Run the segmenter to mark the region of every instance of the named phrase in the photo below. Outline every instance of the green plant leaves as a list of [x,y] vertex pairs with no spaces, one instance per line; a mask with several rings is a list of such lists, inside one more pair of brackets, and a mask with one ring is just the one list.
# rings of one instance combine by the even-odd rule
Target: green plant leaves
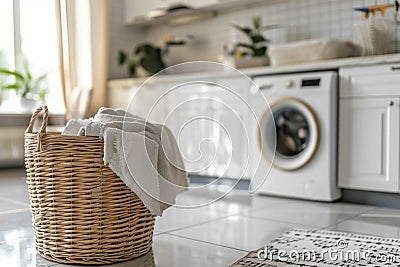
[[17,83],[12,83],[14,84],[7,84],[2,86],[1,88],[4,90],[16,90],[20,89],[21,85]]
[[239,42],[239,43],[236,44],[235,47],[241,47],[252,50],[254,49],[254,46],[253,45]]
[[17,71],[13,71],[6,69],[0,69],[0,74],[8,75],[12,75],[13,76],[17,79],[23,82],[25,79],[22,73]]
[[255,17],[253,20],[253,25],[256,30],[259,30],[261,26],[261,18],[259,17]]
[[1,90],[16,90],[20,94],[25,97],[29,95],[38,95],[43,100],[47,92],[47,87],[44,87],[43,84],[48,75],[47,73],[39,76],[40,77],[35,78],[29,68],[28,64],[24,64],[24,72],[20,71],[14,71],[7,69],[0,69],[0,74],[11,76],[15,77],[15,83],[4,84],[0,86]]
[[253,43],[254,44],[261,42],[267,42],[268,40],[260,34],[255,34],[250,36],[251,40]]
[[118,53],[118,65],[120,65],[120,66],[124,64],[125,64],[126,60],[127,62],[128,57],[127,53],[125,51],[121,50],[119,50]]
[[235,47],[238,48],[244,48],[249,51],[251,52],[242,52],[243,57],[244,56],[246,55],[250,55],[253,57],[258,57],[265,56],[266,50],[267,52],[267,47],[265,46],[255,47],[255,46],[243,43],[237,43]]
[[143,57],[142,59],[141,57],[140,63],[143,68],[150,73],[154,74],[160,71],[164,68],[164,65],[159,61],[149,57]]
[[25,61],[24,67],[25,73],[25,77],[26,75],[27,80],[31,81],[32,79],[32,75],[29,69],[29,67],[27,63]]
[[141,60],[140,58],[140,63],[143,68],[150,73],[154,74],[160,71],[166,67],[161,59],[161,50],[162,49],[153,47],[150,49],[146,50],[147,54],[142,55]]
[[165,65],[162,60],[161,49],[152,45],[149,43],[143,43],[135,47],[132,54],[132,58],[129,59],[129,55],[123,51],[121,49],[118,54],[118,61],[119,65],[123,65],[127,64],[128,73],[132,76],[136,73],[137,67],[140,66],[148,72],[154,74],[164,69]]
[[135,55],[144,54],[155,54],[156,52],[156,48],[150,44],[146,43],[140,45],[138,45],[135,50]]
[[253,57],[258,57],[265,56],[267,49],[266,45],[261,47],[256,48],[253,50],[254,54],[253,52]]
[[233,23],[233,27],[237,29],[242,32],[248,36],[250,36],[250,35],[252,31],[249,27],[244,27],[234,24]]
[[[265,56],[267,49],[266,43],[270,42],[262,33],[262,31],[267,30],[273,29],[279,27],[278,25],[268,25],[262,26],[262,22],[260,17],[255,17],[253,20],[253,28],[238,26],[240,25],[233,24],[233,28],[234,27],[246,35],[249,39],[250,43],[244,43],[240,42],[235,45],[235,48],[240,48],[245,49],[245,52],[240,53],[243,55],[248,54],[254,57]],[[246,50],[249,51],[250,52],[246,52]]]
[[128,73],[132,76],[135,74],[137,66],[136,62],[132,61],[130,63],[129,61],[128,68]]

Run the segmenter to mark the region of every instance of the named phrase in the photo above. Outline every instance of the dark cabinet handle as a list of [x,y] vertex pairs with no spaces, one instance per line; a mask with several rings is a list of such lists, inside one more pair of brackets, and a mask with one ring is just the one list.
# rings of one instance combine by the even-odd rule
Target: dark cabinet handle
[[390,69],[391,67],[391,71],[400,71],[400,66],[391,66]]

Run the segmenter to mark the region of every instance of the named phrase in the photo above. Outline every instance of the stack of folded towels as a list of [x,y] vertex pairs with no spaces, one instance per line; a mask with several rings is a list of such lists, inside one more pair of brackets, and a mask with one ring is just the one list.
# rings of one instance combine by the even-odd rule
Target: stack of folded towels
[[172,132],[166,126],[147,122],[146,120],[121,109],[100,108],[98,112],[93,118],[82,120],[77,120],[73,119],[68,122],[62,134],[72,136],[76,135],[81,136],[98,136],[104,140],[104,163],[112,169],[134,193],[138,196],[153,215],[161,216],[164,210],[175,203],[175,199],[178,194],[186,190],[188,186],[188,180],[180,152]]

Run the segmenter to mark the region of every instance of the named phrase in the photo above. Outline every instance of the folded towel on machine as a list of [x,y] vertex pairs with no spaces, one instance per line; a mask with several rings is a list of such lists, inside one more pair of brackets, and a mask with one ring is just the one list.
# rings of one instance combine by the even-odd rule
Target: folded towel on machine
[[162,215],[164,210],[175,203],[175,199],[178,194],[186,190],[188,186],[188,181],[181,155],[178,146],[172,133],[169,128],[163,125],[150,123],[140,117],[120,109],[100,108],[98,112],[93,118],[85,120],[77,120],[73,119],[68,122],[62,134],[67,135],[96,136],[104,139],[104,163],[110,167],[141,200],[151,213],[158,216]]

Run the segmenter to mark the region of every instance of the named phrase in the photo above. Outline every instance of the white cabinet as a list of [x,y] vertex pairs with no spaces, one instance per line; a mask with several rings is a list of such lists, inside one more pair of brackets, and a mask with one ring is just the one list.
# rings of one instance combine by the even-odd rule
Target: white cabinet
[[161,77],[152,79],[143,84],[135,83],[131,80],[109,82],[110,98],[110,107],[115,108],[129,108],[130,112],[145,118],[151,121],[167,125],[173,132],[181,151],[186,168],[190,174],[202,175],[215,177],[244,178],[250,177],[249,162],[249,118],[251,111],[247,104],[250,85],[250,80],[240,76],[230,75],[222,77],[203,77],[175,79],[170,79]]
[[169,104],[170,116],[166,124],[171,128],[177,138],[180,149],[184,157],[185,166],[190,174],[218,177],[227,177],[236,179],[247,176],[247,164],[249,152],[249,147],[247,133],[248,128],[246,124],[249,111],[245,102],[247,92],[251,83],[243,77],[228,77],[221,79],[206,79],[209,83],[185,85],[177,89],[174,93]]
[[339,131],[339,186],[345,188],[374,191],[399,193],[400,132],[400,73],[393,72],[391,66],[383,65],[382,66],[359,68],[341,69],[341,89]]
[[399,97],[364,97],[366,98],[345,99],[341,99],[340,131],[340,186],[349,188],[369,190],[389,192],[399,192],[399,130],[400,126],[399,113]]
[[113,80],[108,83],[108,94],[109,98],[108,102],[108,106],[112,108],[116,108],[127,109],[133,94],[135,91],[137,87],[131,84],[121,80]]
[[169,114],[169,109],[168,111],[170,95],[164,93],[170,88],[170,84],[165,82],[159,82],[157,78],[153,78],[145,82],[136,90],[132,97],[132,99],[128,110],[132,113],[140,116],[151,122],[153,122],[161,124],[165,124]]
[[156,78],[147,82],[143,79],[137,78],[139,79],[129,79],[113,80],[108,83],[109,97],[108,106],[112,108],[121,108],[147,119],[150,121],[160,123],[164,123],[168,114],[168,107],[169,95],[163,95],[169,84],[165,82],[158,82]]

